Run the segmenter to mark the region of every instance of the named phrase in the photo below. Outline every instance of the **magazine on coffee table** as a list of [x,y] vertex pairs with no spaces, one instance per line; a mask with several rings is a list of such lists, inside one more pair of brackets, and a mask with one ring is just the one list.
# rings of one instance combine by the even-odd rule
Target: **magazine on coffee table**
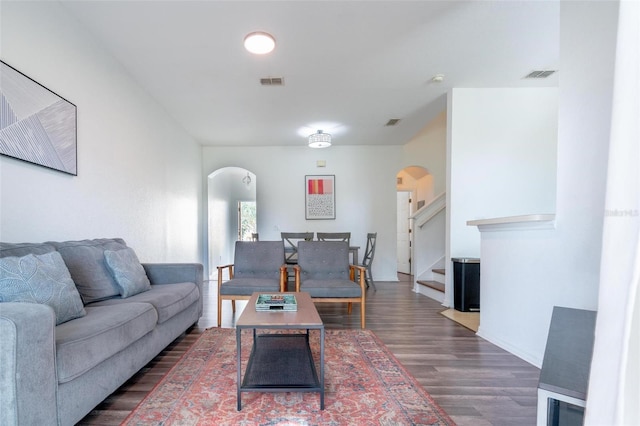
[[297,311],[297,303],[294,294],[260,294],[256,301],[256,311],[267,311],[271,312],[284,311]]

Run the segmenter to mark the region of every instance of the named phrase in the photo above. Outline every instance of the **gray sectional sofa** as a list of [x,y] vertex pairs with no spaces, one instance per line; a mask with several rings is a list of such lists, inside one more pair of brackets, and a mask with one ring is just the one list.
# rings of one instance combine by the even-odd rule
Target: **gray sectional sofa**
[[72,425],[76,423],[150,361],[169,344],[197,322],[202,313],[203,268],[201,264],[140,264],[135,254],[121,238],[32,244],[28,243],[0,243],[0,425]]

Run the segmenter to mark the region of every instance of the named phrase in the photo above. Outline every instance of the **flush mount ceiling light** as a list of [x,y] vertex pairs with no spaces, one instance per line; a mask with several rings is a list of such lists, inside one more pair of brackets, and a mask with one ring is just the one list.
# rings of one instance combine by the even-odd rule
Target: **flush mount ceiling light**
[[265,54],[269,53],[274,50],[275,44],[275,40],[273,36],[265,32],[253,32],[244,37],[244,46],[246,50],[254,54]]
[[311,148],[323,148],[331,146],[331,135],[323,132],[322,130],[318,130],[317,133],[314,133],[308,136],[308,146]]

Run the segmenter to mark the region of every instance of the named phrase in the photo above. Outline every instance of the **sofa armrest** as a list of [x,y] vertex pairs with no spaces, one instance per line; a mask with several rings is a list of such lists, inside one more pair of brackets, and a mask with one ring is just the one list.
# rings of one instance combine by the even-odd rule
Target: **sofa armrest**
[[196,284],[199,290],[200,295],[199,304],[199,316],[201,316],[203,311],[203,265],[198,263],[141,263],[152,285],[172,284],[173,283],[192,282]]
[[55,314],[51,307],[39,304],[6,302],[0,304],[0,408],[0,424],[7,425],[39,424],[48,425],[57,423],[57,380],[55,354]]

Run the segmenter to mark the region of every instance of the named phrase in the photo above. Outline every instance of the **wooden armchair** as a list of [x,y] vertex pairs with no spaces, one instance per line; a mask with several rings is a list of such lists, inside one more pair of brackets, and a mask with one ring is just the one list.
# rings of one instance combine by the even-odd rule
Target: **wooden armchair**
[[[281,241],[237,241],[235,246],[234,263],[217,267],[218,273],[218,328],[221,324],[222,300],[231,300],[233,313],[235,313],[235,300],[247,300],[255,292],[285,292],[287,277],[287,268],[283,263],[284,255],[284,249]],[[223,282],[223,270],[228,269],[230,280]]]
[[[321,241],[300,241],[298,245],[298,264],[294,266],[295,274],[296,291],[308,292],[315,302],[348,302],[348,314],[352,313],[352,303],[360,303],[361,328],[365,329],[365,267],[349,264],[349,247],[347,242]],[[355,277],[358,277],[357,283]]]

